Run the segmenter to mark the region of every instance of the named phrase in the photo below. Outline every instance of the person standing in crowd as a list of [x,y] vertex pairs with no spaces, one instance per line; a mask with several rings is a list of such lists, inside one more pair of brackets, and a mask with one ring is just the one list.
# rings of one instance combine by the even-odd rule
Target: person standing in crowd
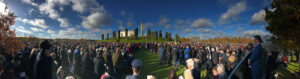
[[40,45],[40,48],[43,50],[37,55],[34,67],[34,79],[52,79],[52,66],[51,68],[52,62],[50,57],[51,49],[50,51],[51,46],[50,42],[48,40],[44,40]]
[[78,76],[82,76],[82,70],[83,72],[82,66],[83,68],[82,63],[82,58],[81,60],[82,56],[81,57],[79,50],[80,52],[79,48],[81,47],[77,46],[77,47],[74,51],[73,58],[73,66],[71,71],[76,75]]
[[265,64],[266,59],[265,61],[265,56],[264,51],[261,44],[263,42],[260,36],[256,35],[255,37],[254,35],[254,44],[255,46],[248,61],[248,62],[251,66],[251,76],[252,74],[251,78],[254,79],[265,79],[265,71],[264,67],[266,63]]
[[219,56],[217,52],[216,53],[215,48],[211,48],[212,58],[212,62],[214,67],[215,66],[217,65],[219,60]]
[[186,46],[186,49],[184,51],[185,58],[186,60],[190,58],[191,54],[190,56],[191,50],[189,46]]
[[187,68],[184,72],[184,79],[194,79],[193,76],[192,71],[194,68],[194,61],[192,59],[188,59],[186,62]]
[[29,69],[29,71],[25,74],[28,74],[27,78],[30,79],[34,79],[34,72],[31,71],[34,71],[34,66],[37,54],[38,54],[38,50],[39,49],[35,48],[31,50],[31,54],[30,54],[28,63]]
[[112,60],[111,53],[108,51],[110,51],[109,47],[108,47],[104,48],[104,50],[103,57],[106,65],[110,67],[112,67],[112,62],[111,58]]
[[93,68],[94,64],[91,58],[90,59],[90,54],[88,52],[84,52],[83,61],[82,59],[83,63],[82,62],[83,66],[83,71],[82,78],[86,79],[89,78],[93,78],[93,74],[94,66]]
[[94,71],[96,75],[96,78],[100,78],[101,77],[101,73],[102,75],[105,71],[105,67],[104,65],[105,63],[102,55],[99,50],[97,53],[96,51],[97,55],[94,59]]
[[142,63],[142,61],[138,59],[134,59],[136,60],[133,60],[131,66],[132,64],[132,68],[133,74],[129,76],[126,76],[126,79],[140,79],[140,75]]
[[178,64],[179,66],[178,58],[179,60],[178,52],[178,48],[177,50],[176,46],[174,46],[173,50],[172,53],[173,51],[172,56],[172,63],[175,68],[177,67]]
[[116,48],[116,52],[114,54],[113,52],[112,59],[112,66],[113,64],[114,71],[117,76],[119,76],[124,72],[122,71],[123,69],[122,70],[123,65],[122,60],[125,59],[121,56],[120,51],[120,49],[118,48]]
[[300,61],[299,60],[299,49],[297,49],[295,50],[296,62]]
[[225,68],[223,64],[218,64],[216,67],[217,74],[217,78],[215,79],[227,79],[227,73],[225,72]]
[[163,46],[164,45],[160,45],[158,51],[159,49],[159,54],[160,60],[159,64],[162,65],[166,64],[165,63],[164,60],[165,62],[165,50]]

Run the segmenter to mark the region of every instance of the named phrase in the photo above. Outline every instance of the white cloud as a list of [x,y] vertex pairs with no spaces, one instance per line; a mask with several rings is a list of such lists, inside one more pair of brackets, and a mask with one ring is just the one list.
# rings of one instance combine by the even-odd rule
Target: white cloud
[[13,28],[15,29],[17,33],[22,33],[29,34],[33,34],[33,32],[25,29],[23,26],[18,26]]
[[40,27],[44,29],[48,28],[49,27],[45,24],[45,20],[43,19],[36,19],[32,20],[26,19],[22,19],[22,22],[27,23],[31,25]]
[[70,24],[69,23],[67,18],[58,18],[58,20],[60,23],[60,27],[69,27]]
[[23,0],[21,1],[27,4],[29,4],[33,6],[37,6],[39,5],[33,2],[31,1],[33,0]]
[[239,2],[233,6],[228,9],[227,12],[222,14],[219,21],[221,23],[219,24],[224,24],[228,22],[230,20],[235,20],[239,14],[245,11],[246,9],[246,2],[244,1],[240,1],[242,2]]
[[4,9],[6,8],[6,4],[4,3],[2,2],[4,1],[0,1],[0,14],[5,15],[7,15],[9,11],[8,9]]
[[65,9],[62,7],[60,7],[59,10],[62,11]]
[[49,29],[47,32],[49,34],[54,35],[55,33],[55,31]]
[[99,5],[97,0],[71,0],[72,4],[73,2],[72,8],[73,10],[78,12],[81,13],[85,12],[86,11],[91,11],[93,13],[94,12],[105,11],[103,6]]
[[47,0],[46,2],[42,4],[38,7],[41,13],[42,14],[46,14],[47,15],[52,19],[56,19],[60,17],[59,13],[58,12],[55,8],[55,7],[60,6],[65,6],[69,4],[69,1],[67,0]]
[[38,28],[34,27],[30,27],[31,30],[35,32],[43,32],[45,30]]
[[200,19],[195,19],[197,20],[193,21],[191,25],[192,27],[196,27],[200,28],[205,27],[213,26],[213,24],[210,20],[201,18],[198,18]]
[[251,18],[250,24],[256,24],[265,23],[265,22],[264,18],[266,14],[264,10],[259,10],[261,11],[254,13],[252,16],[252,20]]
[[200,28],[199,27],[198,32],[203,33],[211,33],[211,30],[210,29],[206,29]]
[[187,28],[183,31],[185,34],[190,32],[194,29]]
[[106,25],[110,25],[110,16],[104,13],[96,12],[98,13],[94,13],[84,18],[82,23],[81,23],[83,27],[89,30],[99,29],[99,28],[104,26]]
[[28,12],[29,12],[30,16],[34,10],[34,9],[31,8]]
[[249,31],[244,31],[241,35],[241,36],[246,37],[252,37],[256,35],[259,35],[263,37],[263,36],[270,35],[270,34],[265,32],[262,30],[247,30]]
[[72,28],[62,29],[58,31],[58,34],[57,34],[53,31],[49,31],[49,29],[47,33],[52,34],[52,37],[60,38],[64,38],[77,39],[83,38],[88,39],[100,39],[101,35],[100,37],[101,33],[109,33],[113,30],[109,29],[99,29],[99,32],[87,31],[82,31],[78,29],[71,27]]
[[79,30],[78,30],[75,28],[68,28],[65,30],[59,30],[58,34],[59,36],[63,36],[74,35],[75,33],[75,35],[83,32]]

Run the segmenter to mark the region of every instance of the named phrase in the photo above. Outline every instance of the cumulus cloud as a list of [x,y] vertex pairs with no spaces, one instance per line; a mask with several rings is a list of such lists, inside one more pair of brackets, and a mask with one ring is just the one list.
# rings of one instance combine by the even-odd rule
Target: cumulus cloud
[[54,31],[52,32],[48,30],[47,34],[48,33],[53,35],[53,37],[62,38],[78,39],[83,38],[88,39],[92,39],[96,40],[100,39],[101,35],[100,37],[101,33],[109,33],[113,30],[109,29],[100,29],[99,28],[100,32],[86,31],[84,31],[71,27],[70,28],[62,29],[59,30],[57,35],[56,33],[55,35]]
[[264,10],[259,10],[261,11],[254,13],[252,16],[252,20],[251,18],[250,24],[258,24],[265,23],[265,22],[264,18],[266,14]]
[[48,28],[48,25],[47,27],[46,23],[44,19],[36,19],[32,20],[26,19],[22,19],[22,22],[27,23],[31,25],[40,27],[44,29]]
[[230,20],[235,20],[239,14],[245,11],[246,9],[246,2],[244,1],[240,1],[242,2],[239,2],[233,6],[228,9],[227,12],[222,14],[219,20],[220,25],[221,24],[224,24],[228,22]]
[[40,28],[32,27],[30,27],[31,30],[35,32],[43,32],[44,30]]
[[6,4],[2,2],[4,1],[1,0],[0,3],[0,14],[4,15],[8,15],[9,10],[8,9],[4,9],[6,8]]
[[15,29],[16,32],[19,33],[32,34],[33,34],[33,32],[25,29],[23,26],[17,26],[12,28]]
[[244,31],[241,35],[244,37],[252,37],[256,35],[259,35],[263,37],[263,36],[270,35],[270,34],[265,32],[262,30],[247,30],[249,31]]
[[70,3],[69,0],[46,0],[46,2],[40,5],[39,4],[39,8],[38,6],[40,12],[42,13],[40,14],[46,14],[47,15],[52,19],[56,19],[60,17],[59,13],[58,12],[55,8],[55,7],[60,6],[65,6],[69,4]]
[[33,2],[31,1],[33,0],[23,0],[21,1],[27,4],[29,4],[33,6],[37,6],[39,5]]
[[71,0],[72,4],[73,2],[72,8],[73,10],[80,13],[84,13],[86,11],[97,12],[101,11],[105,11],[103,6],[99,5],[97,0]]
[[192,27],[196,27],[200,28],[205,27],[213,26],[213,24],[210,20],[201,18],[194,20],[191,25]]
[[82,23],[81,24],[83,27],[89,30],[98,29],[101,27],[105,26],[106,25],[110,25],[110,16],[104,13],[98,12],[96,13],[94,13],[84,18]]
[[61,24],[60,23],[60,27],[69,27],[70,23],[69,25],[68,19],[64,18],[58,18],[58,20]]

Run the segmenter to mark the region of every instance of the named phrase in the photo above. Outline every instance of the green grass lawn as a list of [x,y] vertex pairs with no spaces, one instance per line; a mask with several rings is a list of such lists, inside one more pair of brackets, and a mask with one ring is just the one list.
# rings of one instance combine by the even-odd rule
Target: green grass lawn
[[[158,79],[166,79],[168,78],[169,70],[174,67],[170,65],[168,66],[163,66],[159,65],[159,56],[152,53],[151,51],[143,49],[142,49],[138,50],[138,51],[134,53],[134,57],[141,60],[143,63],[141,70],[141,78],[147,78],[147,75],[152,75],[156,77]],[[185,69],[182,66],[181,69],[176,69],[176,71],[177,75],[183,75],[183,73]]]
[[298,78],[296,78],[298,77],[292,74],[295,72],[299,72],[299,64],[298,64],[295,62],[294,61],[296,60],[296,56],[293,55],[292,59],[290,63],[287,64],[289,65],[285,68],[280,68],[278,69],[279,75],[279,79],[295,79],[299,79],[299,75]]
[[[141,78],[143,79],[147,77],[147,75],[152,75],[156,77],[158,79],[167,79],[168,77],[169,71],[172,67],[173,68],[177,71],[176,72],[177,76],[182,75],[183,75],[185,68],[185,66],[183,65],[179,66],[181,67],[175,68],[171,65],[169,65],[163,66],[159,65],[159,56],[152,53],[151,51],[143,49],[139,49],[138,51],[134,53],[134,57],[141,60],[143,63],[141,70]],[[206,75],[206,70],[205,70],[201,72],[201,77],[205,77]]]
[[[143,49],[139,49],[134,53],[134,57],[139,59],[142,60],[143,64],[141,70],[141,77],[142,79],[146,79],[147,77],[147,75],[152,75],[156,77],[158,79],[166,79],[168,78],[169,70],[172,68],[176,69],[171,65],[165,66],[163,66],[159,65],[159,56],[152,53],[151,51]],[[288,65],[288,67],[284,69],[285,68],[279,68],[278,70],[279,74],[279,78],[277,79],[297,79],[296,76],[292,75],[292,73],[299,71],[299,64],[298,64],[294,62],[290,62]],[[185,69],[186,68],[182,65],[180,69],[178,67],[176,70],[176,73],[179,77],[179,75],[183,75]],[[204,71],[201,71],[201,77],[204,78],[206,77],[206,70],[202,70]],[[296,58],[297,57],[293,56],[292,61],[296,60]],[[210,76],[210,79],[212,79],[212,76]]]

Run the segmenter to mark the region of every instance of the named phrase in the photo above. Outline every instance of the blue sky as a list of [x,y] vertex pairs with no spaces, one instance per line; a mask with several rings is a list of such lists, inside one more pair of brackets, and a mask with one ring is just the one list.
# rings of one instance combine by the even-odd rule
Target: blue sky
[[172,33],[172,35],[178,34],[182,37],[198,36],[203,39],[217,37],[230,36],[249,37],[253,35],[265,35],[269,34],[263,27],[267,25],[263,19],[265,12],[262,10],[266,7],[269,6],[270,0],[5,0],[1,3],[7,3],[9,10],[13,12],[18,16],[15,20],[15,25],[13,25],[11,29],[15,29],[18,37],[29,36],[34,36],[44,38],[65,38],[78,39],[82,38],[89,39],[100,39],[101,33],[110,33],[119,29],[123,30],[127,28],[130,30],[140,27],[142,20],[146,28],[144,30],[151,28],[152,31],[161,29],[165,33],[166,31]]

